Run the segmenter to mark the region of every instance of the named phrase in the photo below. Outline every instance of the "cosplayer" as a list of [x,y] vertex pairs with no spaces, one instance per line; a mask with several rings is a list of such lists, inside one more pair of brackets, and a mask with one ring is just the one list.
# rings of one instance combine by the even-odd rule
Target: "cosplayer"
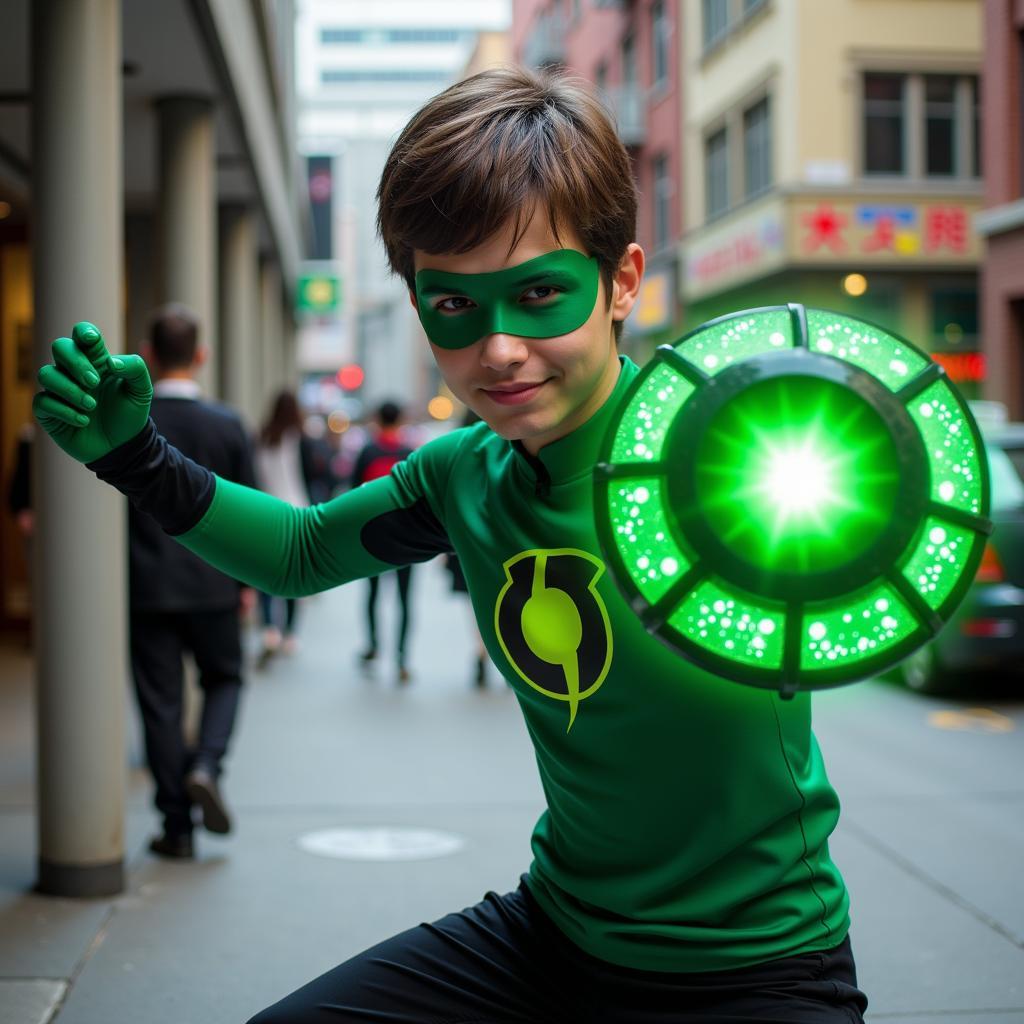
[[641,1024],[724,1021],[826,1022],[860,1020],[867,1001],[856,986],[845,885],[827,850],[840,810],[811,729],[810,700],[728,683],[684,661],[649,636],[606,573],[593,523],[592,472],[602,436],[638,367],[617,353],[617,336],[637,297],[645,261],[634,239],[636,198],[628,157],[604,109],[583,89],[558,76],[511,69],[478,74],[432,99],[405,128],[386,163],[379,189],[379,227],[392,267],[406,282],[439,367],[451,391],[486,421],[431,441],[382,477],[322,505],[299,509],[215,476],[168,446],[148,418],[151,385],[141,359],[108,356],[97,328],[83,324],[53,346],[56,365],[43,368],[36,416],[56,443],[130,497],[189,549],[236,578],[268,592],[300,596],[455,551],[461,560],[477,619],[491,658],[514,689],[534,744],[547,802],[532,837],[533,861],[517,888],[389,939],[318,978],[255,1017],[254,1022]]

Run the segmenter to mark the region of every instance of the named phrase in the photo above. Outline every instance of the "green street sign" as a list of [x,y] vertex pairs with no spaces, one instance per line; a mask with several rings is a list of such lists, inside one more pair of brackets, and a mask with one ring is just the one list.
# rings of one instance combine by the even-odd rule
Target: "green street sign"
[[297,292],[297,311],[317,315],[323,315],[339,311],[341,304],[341,282],[339,276],[328,274],[308,274],[299,276]]

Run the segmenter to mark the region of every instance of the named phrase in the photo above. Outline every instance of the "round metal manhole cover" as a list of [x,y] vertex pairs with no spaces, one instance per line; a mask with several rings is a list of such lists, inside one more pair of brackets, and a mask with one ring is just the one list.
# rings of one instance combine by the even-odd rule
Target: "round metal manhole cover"
[[300,848],[315,855],[347,860],[364,861],[407,861],[431,859],[452,855],[464,847],[465,839],[454,834],[425,829],[374,827],[370,828],[337,828],[309,833],[300,837],[298,843]]

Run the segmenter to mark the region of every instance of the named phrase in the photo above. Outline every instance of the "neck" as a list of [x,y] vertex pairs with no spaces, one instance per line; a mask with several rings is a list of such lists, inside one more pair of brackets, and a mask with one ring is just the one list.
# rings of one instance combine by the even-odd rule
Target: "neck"
[[167,370],[157,368],[155,375],[155,380],[159,381],[172,380],[186,380],[190,381],[194,380],[194,371],[190,368]]

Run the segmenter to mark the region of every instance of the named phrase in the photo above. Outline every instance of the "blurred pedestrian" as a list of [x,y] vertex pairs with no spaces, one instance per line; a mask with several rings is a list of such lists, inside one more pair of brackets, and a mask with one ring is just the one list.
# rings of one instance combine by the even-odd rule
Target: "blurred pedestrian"
[[[155,783],[155,803],[163,818],[163,832],[149,843],[152,853],[171,858],[193,857],[193,807],[198,806],[203,824],[210,833],[229,833],[232,822],[219,786],[222,764],[234,726],[242,684],[241,666],[240,607],[251,604],[256,593],[216,570],[177,543],[152,518],[131,505],[129,512],[131,665],[144,731],[147,761]],[[251,444],[239,416],[225,407],[203,399],[195,377],[208,352],[199,345],[199,322],[187,307],[172,303],[156,312],[143,353],[155,378],[151,416],[160,431],[189,458],[208,466],[222,478],[254,487]],[[188,750],[183,730],[183,657],[188,651],[195,659],[203,700],[196,747]]]
[[[351,479],[353,489],[367,482],[388,475],[394,466],[413,451],[405,442],[399,425],[402,413],[401,407],[391,401],[384,401],[375,413],[375,427],[368,442],[363,446],[356,460]],[[409,596],[412,568],[406,564],[389,574],[395,577],[400,607],[400,615],[397,639],[397,666],[399,683],[404,684],[410,682],[411,674],[406,663],[406,646],[409,624]],[[368,633],[368,646],[359,657],[367,667],[378,657],[378,634],[376,608],[381,576],[371,576],[368,580],[368,590],[366,610]]]
[[331,444],[326,435],[327,427],[323,417],[318,415],[304,417],[302,424],[301,449],[303,476],[311,504],[320,504],[330,500],[334,496],[338,483],[332,465],[335,454]]
[[[256,454],[256,470],[258,486],[269,494],[299,507],[309,506],[309,487],[305,472],[304,441],[300,406],[293,391],[285,389],[278,392],[272,401],[269,413],[261,428]],[[275,653],[293,654],[297,648],[295,633],[298,604],[294,597],[281,598],[260,591],[262,626],[262,648],[258,663],[263,667]]]

